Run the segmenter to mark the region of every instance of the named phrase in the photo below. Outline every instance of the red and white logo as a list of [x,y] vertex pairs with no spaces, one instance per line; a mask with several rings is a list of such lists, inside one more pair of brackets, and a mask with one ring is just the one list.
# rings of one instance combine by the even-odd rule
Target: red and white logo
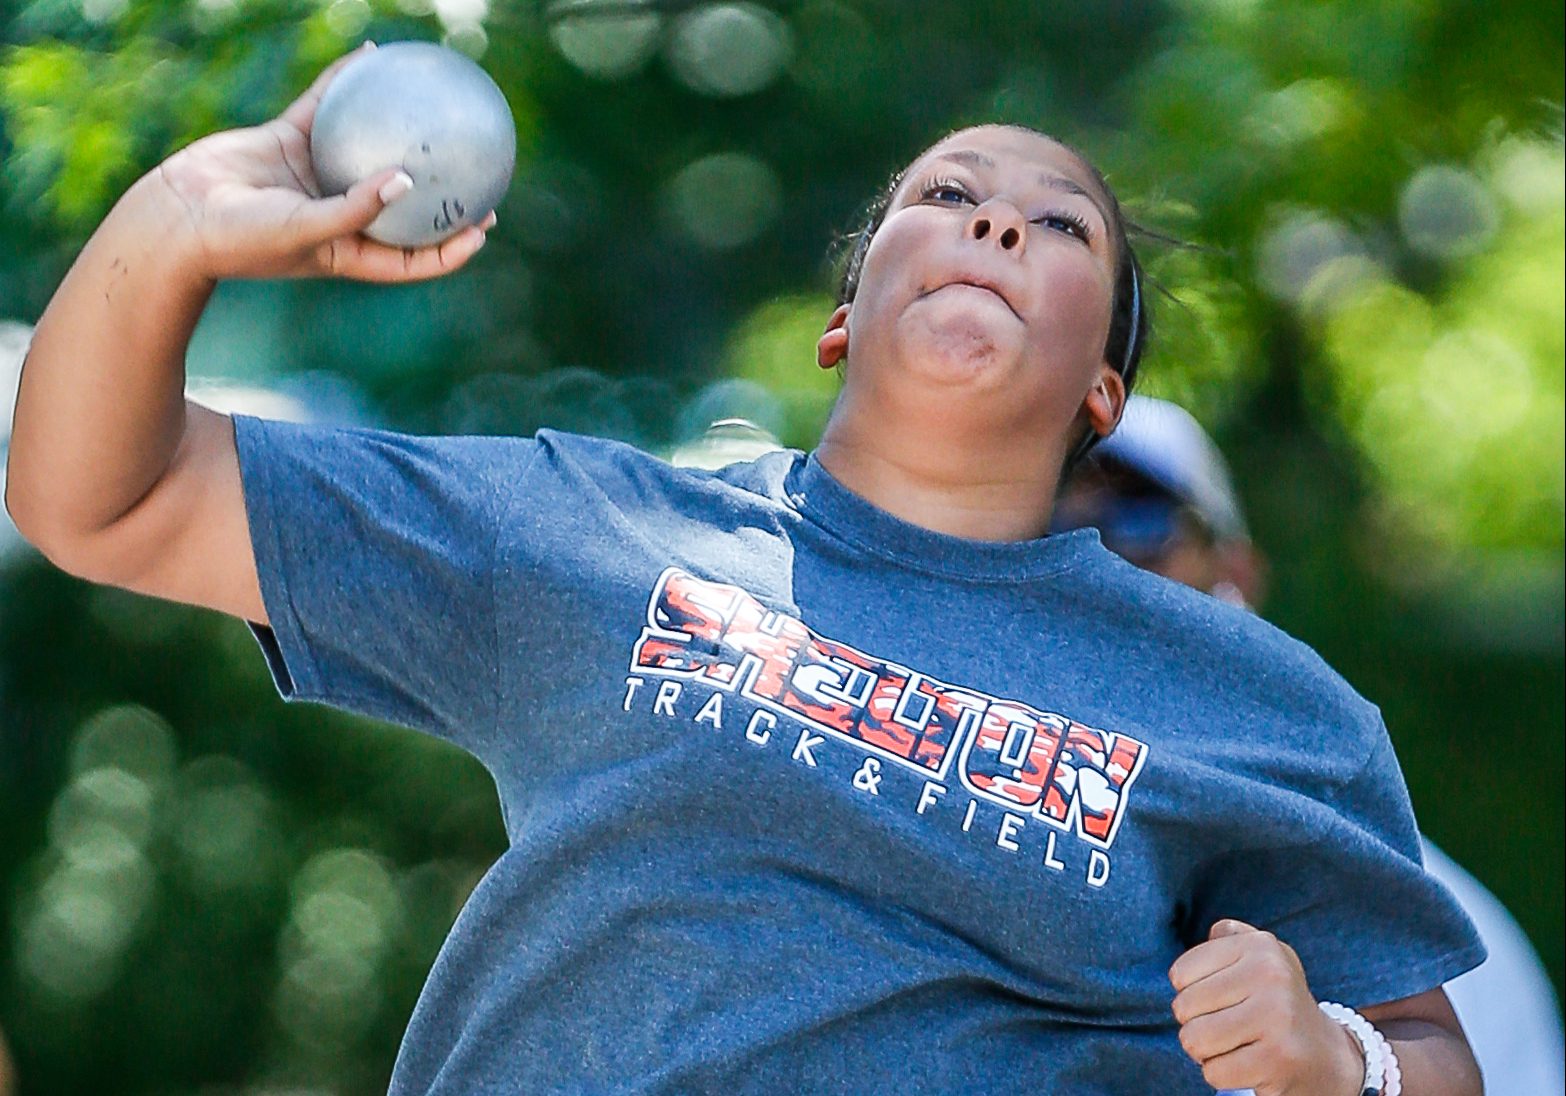
[[741,695],[769,713],[780,714],[936,780],[947,779],[952,769],[971,795],[1039,820],[1105,851],[1111,847],[1124,815],[1130,790],[1147,757],[1147,745],[1126,735],[1101,730],[1014,699],[997,697],[938,679],[816,634],[797,618],[770,610],[738,586],[706,581],[671,567],[657,580],[648,605],[647,623],[633,649],[632,673],[705,684],[722,693]]

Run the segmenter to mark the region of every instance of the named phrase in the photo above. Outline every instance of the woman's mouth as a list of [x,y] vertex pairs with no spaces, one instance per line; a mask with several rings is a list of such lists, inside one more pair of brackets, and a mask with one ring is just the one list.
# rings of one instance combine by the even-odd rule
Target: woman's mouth
[[1017,318],[1021,318],[1003,291],[994,283],[986,279],[967,276],[960,276],[924,292],[920,296],[928,296],[943,290],[952,289],[963,291],[973,290],[984,293],[999,299]]

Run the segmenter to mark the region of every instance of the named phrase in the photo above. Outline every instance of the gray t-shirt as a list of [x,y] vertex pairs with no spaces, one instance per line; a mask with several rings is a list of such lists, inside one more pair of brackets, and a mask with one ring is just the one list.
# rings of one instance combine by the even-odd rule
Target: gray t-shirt
[[1453,899],[1425,874],[1407,793],[1379,715],[1313,654],[1258,619],[1121,562],[1088,529],[1020,544],[965,541],[906,524],[849,492],[812,457],[783,451],[713,473],[680,470],[621,444],[545,431],[536,438],[426,438],[239,419],[237,433],[251,532],[271,628],[257,630],[282,694],[384,718],[448,738],[477,754],[496,781],[510,845],[473,892],[431,971],[394,1068],[393,1093],[977,1093],[1023,1089],[1077,1095],[1210,1092],[1178,1043],[1167,968],[1221,916],[1268,927],[1298,950],[1317,996],[1363,1006],[1426,991],[1478,963],[1484,951]]

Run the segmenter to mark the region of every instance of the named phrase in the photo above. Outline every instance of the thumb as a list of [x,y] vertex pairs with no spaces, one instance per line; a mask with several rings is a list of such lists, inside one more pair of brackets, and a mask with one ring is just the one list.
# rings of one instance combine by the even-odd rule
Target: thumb
[[397,169],[386,169],[359,181],[343,194],[310,201],[300,215],[297,222],[305,243],[313,245],[360,232],[372,223],[384,208],[408,194],[414,187],[412,178],[404,171]]
[[1223,919],[1214,923],[1211,927],[1208,940],[1215,940],[1225,937],[1239,935],[1258,931],[1255,927],[1237,919]]

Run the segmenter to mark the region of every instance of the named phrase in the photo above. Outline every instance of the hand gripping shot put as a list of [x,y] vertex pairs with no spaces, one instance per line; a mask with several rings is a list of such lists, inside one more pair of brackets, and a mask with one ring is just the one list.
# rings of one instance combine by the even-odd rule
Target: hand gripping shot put
[[413,181],[412,194],[389,207],[363,231],[368,237],[393,246],[416,248],[439,243],[467,226],[479,224],[504,196],[514,168],[517,141],[512,114],[501,90],[475,62],[448,48],[422,42],[397,42],[358,55],[329,85],[316,111],[310,141],[311,162],[324,194],[340,194],[375,171],[396,165]]

